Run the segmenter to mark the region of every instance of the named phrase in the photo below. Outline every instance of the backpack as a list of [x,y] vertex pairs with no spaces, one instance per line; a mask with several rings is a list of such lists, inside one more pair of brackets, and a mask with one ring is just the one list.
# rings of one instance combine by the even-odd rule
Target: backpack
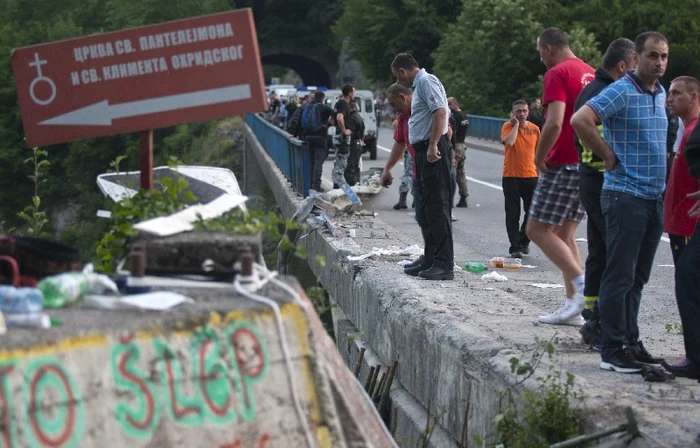
[[289,120],[287,128],[287,132],[293,136],[297,137],[301,137],[301,124],[302,114],[303,110],[308,106],[303,104],[303,106],[297,107]]
[[357,140],[361,139],[364,134],[365,128],[364,122],[361,114],[356,110],[350,111],[350,113],[346,123],[347,128],[352,131],[352,138]]
[[301,126],[303,130],[307,133],[318,133],[322,127],[322,123],[320,113],[320,103],[316,103],[306,106],[302,113]]

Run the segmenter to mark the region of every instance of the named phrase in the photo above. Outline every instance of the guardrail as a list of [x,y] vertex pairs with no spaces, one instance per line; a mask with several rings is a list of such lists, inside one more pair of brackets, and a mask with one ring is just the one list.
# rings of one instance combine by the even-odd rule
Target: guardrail
[[489,140],[493,140],[499,142],[501,141],[501,129],[503,125],[508,119],[474,115],[468,115],[469,125],[468,136]]
[[246,121],[258,140],[288,179],[296,191],[308,197],[311,180],[309,150],[307,143],[296,139],[256,114],[246,114]]

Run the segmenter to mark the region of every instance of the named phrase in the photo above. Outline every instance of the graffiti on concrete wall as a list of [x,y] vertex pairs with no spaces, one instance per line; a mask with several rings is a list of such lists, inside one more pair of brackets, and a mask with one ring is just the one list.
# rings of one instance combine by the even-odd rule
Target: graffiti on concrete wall
[[[185,343],[173,344],[160,337],[136,338],[132,335],[123,336],[111,346],[97,348],[110,351],[111,365],[102,367],[110,371],[104,375],[112,382],[100,394],[111,394],[115,399],[104,401],[115,405],[109,412],[126,439],[145,441],[151,438],[162,420],[167,418],[179,427],[220,426],[253,421],[257,413],[256,397],[253,386],[264,380],[269,370],[270,360],[265,340],[254,325],[247,321],[233,321],[219,332],[209,327],[187,334]],[[15,358],[0,363],[0,448],[8,448],[21,446],[59,448],[74,448],[79,446],[91,416],[79,385],[88,383],[79,371],[69,371],[58,357],[42,355],[25,360]],[[12,389],[21,384],[23,400],[13,399]],[[258,441],[257,448],[265,448],[271,436],[264,434]],[[241,439],[221,447],[243,447]]]

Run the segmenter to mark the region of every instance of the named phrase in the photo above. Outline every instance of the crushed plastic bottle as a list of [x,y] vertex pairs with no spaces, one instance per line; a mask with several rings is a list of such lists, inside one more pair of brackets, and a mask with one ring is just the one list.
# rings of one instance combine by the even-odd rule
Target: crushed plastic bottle
[[496,268],[511,269],[520,269],[522,265],[521,259],[514,258],[494,257],[487,261],[489,265]]
[[44,294],[44,307],[49,309],[54,308],[60,308],[77,301],[89,291],[90,287],[90,283],[87,275],[80,272],[67,272],[55,276],[47,277],[40,282],[37,287]]
[[101,274],[94,273],[94,269],[92,263],[85,266],[82,272],[68,272],[43,279],[37,286],[43,293],[44,297],[44,308],[60,308],[77,301],[81,299],[88,293],[99,294],[106,292],[112,294],[118,294],[118,287],[108,276]]
[[0,285],[0,310],[4,313],[34,313],[42,311],[44,298],[42,292],[36,288],[30,288],[24,287],[16,288],[12,286]]
[[477,262],[466,262],[463,269],[466,271],[476,273],[482,273],[487,270],[487,268],[485,264]]

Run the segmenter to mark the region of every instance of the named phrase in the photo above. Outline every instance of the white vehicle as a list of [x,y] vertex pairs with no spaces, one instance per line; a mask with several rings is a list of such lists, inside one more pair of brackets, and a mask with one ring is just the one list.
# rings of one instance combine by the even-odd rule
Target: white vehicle
[[266,86],[266,92],[268,96],[273,92],[277,94],[277,96],[287,96],[287,91],[296,89],[296,86],[289,84],[276,84],[272,85]]
[[[372,92],[368,90],[356,90],[355,95],[355,103],[359,112],[363,118],[365,126],[364,151],[369,152],[370,160],[376,160],[377,156],[377,133],[376,118],[374,106],[374,96]],[[342,97],[342,91],[334,89],[326,91],[326,96],[325,103],[334,108],[336,101]],[[334,149],[338,143],[338,137],[336,134],[336,128],[332,126],[328,128],[329,149]]]

